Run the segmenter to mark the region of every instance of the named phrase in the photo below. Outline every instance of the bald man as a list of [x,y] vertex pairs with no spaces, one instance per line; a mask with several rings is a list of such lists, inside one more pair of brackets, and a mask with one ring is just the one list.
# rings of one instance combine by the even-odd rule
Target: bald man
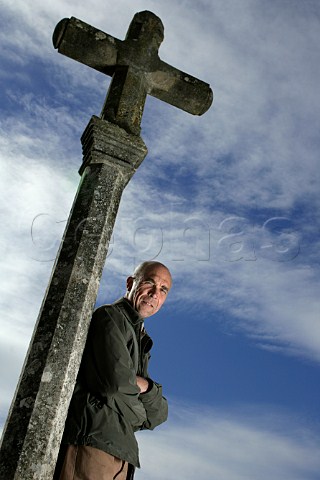
[[144,327],[144,319],[153,315],[159,311],[166,299],[172,284],[171,275],[167,267],[158,262],[148,261],[139,265],[127,280],[125,296],[111,305],[103,305],[94,312],[76,384],[70,405],[56,471],[54,478],[62,480],[126,480],[133,479],[135,467],[140,467],[137,442],[134,431],[146,429],[151,430],[166,420],[168,411],[167,402],[163,396],[161,385],[150,378],[148,374],[148,364],[152,342]]

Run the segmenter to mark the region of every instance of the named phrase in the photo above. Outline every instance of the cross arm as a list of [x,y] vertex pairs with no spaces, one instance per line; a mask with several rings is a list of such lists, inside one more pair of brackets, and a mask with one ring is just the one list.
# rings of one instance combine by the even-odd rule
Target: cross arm
[[209,108],[213,101],[213,93],[210,85],[162,61],[159,61],[158,68],[146,74],[149,86],[149,94],[176,107],[194,115],[203,115]]
[[112,75],[117,62],[118,49],[118,45],[121,41],[101,31],[74,17],[69,18],[71,19],[66,18],[61,20],[55,28],[53,35],[53,45],[60,53],[108,75]]

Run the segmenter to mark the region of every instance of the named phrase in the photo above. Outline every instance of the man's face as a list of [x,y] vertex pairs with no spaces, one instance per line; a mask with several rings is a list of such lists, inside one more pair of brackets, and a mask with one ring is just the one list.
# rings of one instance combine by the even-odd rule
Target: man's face
[[158,312],[165,301],[172,284],[171,276],[167,268],[161,265],[156,264],[148,267],[139,278],[128,277],[127,282],[127,289],[128,291],[127,298],[135,309],[138,311],[142,318],[146,318]]

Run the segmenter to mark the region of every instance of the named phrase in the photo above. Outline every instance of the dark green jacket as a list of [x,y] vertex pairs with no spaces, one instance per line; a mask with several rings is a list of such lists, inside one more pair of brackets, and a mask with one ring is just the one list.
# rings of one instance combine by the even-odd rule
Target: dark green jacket
[[[111,305],[105,305],[98,308],[93,315],[75,389],[70,405],[64,435],[63,443],[92,446],[128,462],[135,466],[139,466],[138,447],[134,432],[143,429],[153,429],[167,419],[167,401],[162,395],[162,386],[148,378],[148,364],[152,340],[142,328],[143,320],[124,297]],[[150,389],[145,393],[141,394],[136,382],[136,374],[150,380]]]

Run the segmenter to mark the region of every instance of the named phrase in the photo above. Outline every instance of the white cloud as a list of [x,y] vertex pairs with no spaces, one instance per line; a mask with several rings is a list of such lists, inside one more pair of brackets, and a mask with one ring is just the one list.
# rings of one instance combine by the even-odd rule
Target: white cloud
[[[139,262],[148,258],[156,258],[169,265],[175,280],[174,302],[192,306],[195,300],[208,308],[207,317],[211,310],[223,312],[223,320],[229,328],[244,331],[263,348],[274,346],[286,353],[305,356],[319,362],[320,330],[318,319],[320,308],[318,292],[319,275],[317,265],[309,264],[309,254],[301,250],[303,233],[296,232],[290,219],[275,217],[259,225],[250,225],[250,218],[226,217],[223,212],[187,209],[184,199],[177,196],[172,202],[158,191],[153,190],[144,183],[143,175],[139,175],[134,184],[129,185],[124,194],[100,291],[105,293],[113,283],[107,279],[114,268],[124,280],[128,268],[134,268]],[[231,226],[239,233],[232,233]]]
[[[206,4],[207,14],[203,16],[200,9],[186,8],[171,3],[169,10],[166,2],[160,6],[153,2],[147,6],[162,16],[166,27],[166,38],[161,48],[165,60],[194,74],[213,84],[217,95],[214,106],[201,120],[156,102],[156,112],[152,117],[152,133],[145,122],[145,131],[150,151],[159,158],[163,167],[168,163],[193,174],[201,186],[207,202],[221,201],[228,204],[250,206],[254,203],[258,206],[287,209],[311,196],[313,201],[318,201],[317,139],[319,110],[314,101],[318,89],[319,67],[317,43],[318,20],[307,7],[303,12],[297,3],[295,10],[290,10],[290,22],[286,21],[288,13],[285,4],[263,6],[259,3],[245,1],[239,5],[234,2]],[[103,76],[56,53],[51,46],[49,18],[75,15],[101,28],[110,24],[110,32],[122,38],[133,13],[146,7],[144,2],[115,4],[111,1],[107,8],[97,0],[89,11],[80,5],[57,2],[54,7],[41,4],[38,10],[39,21],[34,22],[34,16],[27,12],[23,1],[16,5],[31,33],[47,41],[41,43],[46,49],[40,50],[25,40],[20,45],[38,56],[47,58],[50,51],[50,64],[63,70],[65,90],[71,95],[71,88],[85,87],[88,92],[99,91],[102,103],[104,92],[101,86]],[[155,121],[161,112],[165,113],[165,119]],[[197,142],[190,141],[195,134],[200,137]],[[19,35],[11,35],[11,39],[20,39]],[[157,136],[153,134],[156,121]],[[232,15],[238,20],[232,22]]]
[[146,432],[139,436],[142,466],[141,471],[137,471],[137,479],[162,480],[216,479],[223,480],[268,480],[272,478],[279,480],[316,480],[320,464],[318,453],[318,439],[306,425],[296,425],[294,420],[288,416],[262,412],[251,412],[244,416],[240,413],[233,414],[207,409],[202,406],[188,408],[176,404],[173,408],[173,416],[165,426],[154,432]]
[[[68,214],[76,189],[77,173],[72,174],[69,168],[61,162],[65,153],[59,144],[57,132],[50,128],[55,121],[57,113],[33,99],[23,99],[25,111],[21,118],[9,118],[2,122],[0,141],[0,202],[2,206],[1,213],[1,280],[0,284],[1,300],[0,304],[1,316],[1,377],[4,382],[2,386],[0,413],[1,419],[5,416],[13,393],[46,287]],[[56,158],[56,163],[50,163]]]

